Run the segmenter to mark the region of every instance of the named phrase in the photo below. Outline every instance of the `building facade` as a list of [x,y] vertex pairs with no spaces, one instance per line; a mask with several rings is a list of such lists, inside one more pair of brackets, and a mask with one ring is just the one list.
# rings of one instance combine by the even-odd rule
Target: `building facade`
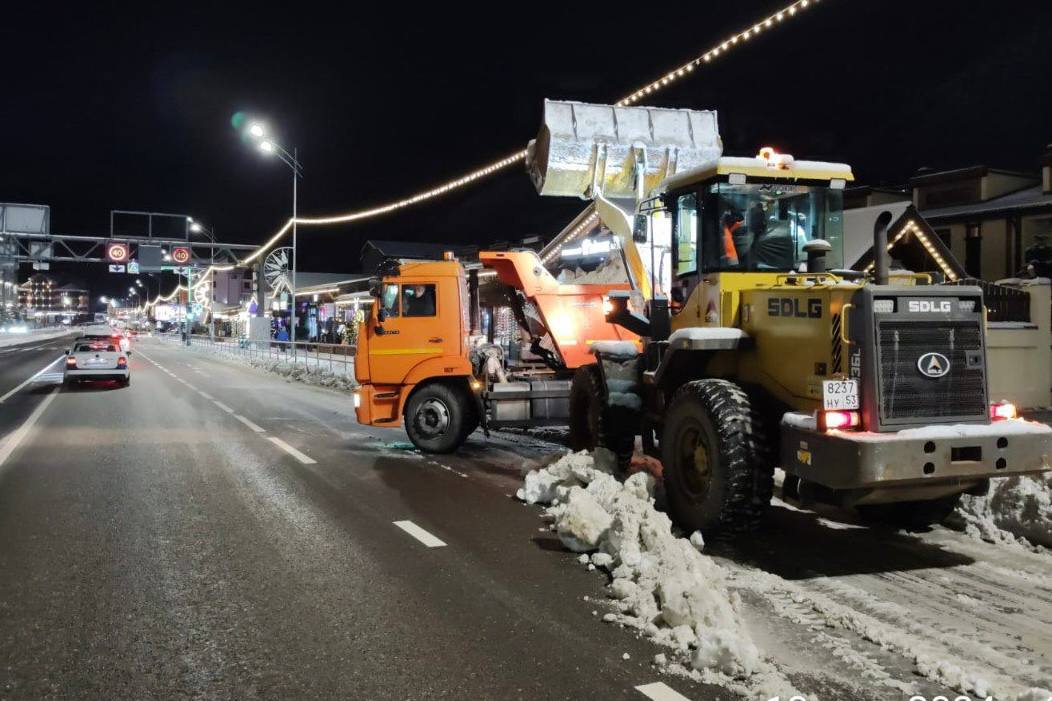
[[1052,275],[1052,148],[1041,157],[1041,172],[1023,173],[979,166],[943,171],[920,171],[912,177],[905,188],[852,187],[845,198],[845,206],[862,207],[909,200],[966,269],[968,276],[991,281],[1018,276],[1032,264],[1038,276]]

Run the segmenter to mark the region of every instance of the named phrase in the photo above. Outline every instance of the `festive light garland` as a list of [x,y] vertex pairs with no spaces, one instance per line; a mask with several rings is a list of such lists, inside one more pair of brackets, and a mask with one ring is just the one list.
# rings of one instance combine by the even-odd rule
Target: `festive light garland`
[[[694,71],[697,67],[708,63],[766,30],[775,28],[814,4],[818,4],[819,0],[797,0],[717,44],[699,56],[615,102],[621,107],[631,105],[663,89],[675,81]],[[406,198],[371,208],[337,215],[318,217],[296,217],[296,224],[311,226],[341,224],[378,216],[409,207],[454,191],[524,160],[527,152],[523,149],[438,186]],[[268,250],[284,236],[294,224],[291,217],[283,226],[255,251],[238,264],[243,265],[250,263]],[[199,282],[193,285],[192,289],[203,282],[206,276],[213,271],[223,271],[233,269],[235,265],[221,266],[212,265],[206,270]],[[587,223],[591,223],[597,215],[593,215],[575,229],[576,234]],[[163,298],[159,295],[152,304]]]

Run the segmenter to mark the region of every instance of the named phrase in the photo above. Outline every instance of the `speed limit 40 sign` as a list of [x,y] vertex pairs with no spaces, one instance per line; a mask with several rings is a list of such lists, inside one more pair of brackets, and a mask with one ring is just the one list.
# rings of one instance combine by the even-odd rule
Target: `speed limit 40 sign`
[[190,262],[191,254],[189,247],[174,247],[171,252],[171,257],[174,262],[181,265]]
[[115,263],[126,263],[129,258],[129,247],[127,243],[121,242],[114,242],[112,241],[106,244],[106,255],[109,260]]

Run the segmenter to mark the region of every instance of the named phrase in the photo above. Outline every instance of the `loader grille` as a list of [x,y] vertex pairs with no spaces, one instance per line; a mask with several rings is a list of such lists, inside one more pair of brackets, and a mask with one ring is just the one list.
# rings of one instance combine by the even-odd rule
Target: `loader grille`
[[[956,321],[877,321],[878,362],[880,370],[879,401],[882,420],[970,418],[986,418],[988,413],[986,394],[985,363],[968,363],[969,357],[983,352],[982,335],[978,320]],[[918,370],[918,360],[928,352],[942,353],[950,362],[950,370],[945,376],[935,378],[925,376]]]

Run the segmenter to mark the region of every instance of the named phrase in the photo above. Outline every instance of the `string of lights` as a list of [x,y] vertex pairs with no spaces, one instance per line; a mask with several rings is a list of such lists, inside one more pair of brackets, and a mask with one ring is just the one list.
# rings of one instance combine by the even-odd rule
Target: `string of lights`
[[[796,0],[774,13],[759,20],[748,27],[728,37],[688,62],[630,93],[614,104],[625,106],[634,104],[693,72],[696,68],[709,63],[736,47],[741,46],[762,32],[777,28],[811,6],[818,4],[820,0]],[[299,225],[313,226],[342,224],[383,215],[436,198],[471,184],[524,160],[527,152],[523,149],[442,184],[409,197],[367,209],[334,215],[317,217],[297,217],[294,221]],[[257,249],[238,264],[243,265],[250,263],[265,253],[291,229],[293,222],[291,218]],[[199,282],[193,285],[192,289],[203,283],[208,273],[233,269],[235,265],[213,266],[207,269]],[[594,215],[581,224],[579,228],[594,221]],[[151,305],[162,299],[159,295]]]

